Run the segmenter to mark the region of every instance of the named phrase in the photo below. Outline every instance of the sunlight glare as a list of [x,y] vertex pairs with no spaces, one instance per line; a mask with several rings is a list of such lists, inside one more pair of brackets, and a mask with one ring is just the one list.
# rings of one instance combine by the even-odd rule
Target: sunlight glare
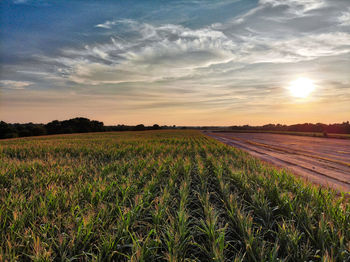
[[312,80],[308,78],[304,78],[302,77],[291,82],[288,88],[293,96],[299,98],[306,98],[313,90],[314,92],[315,87]]

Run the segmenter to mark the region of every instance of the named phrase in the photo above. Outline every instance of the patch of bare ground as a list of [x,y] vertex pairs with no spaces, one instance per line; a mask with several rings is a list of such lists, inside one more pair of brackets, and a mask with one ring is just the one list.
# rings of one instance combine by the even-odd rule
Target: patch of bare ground
[[350,140],[329,139],[325,139],[313,137],[303,137],[297,136],[262,133],[220,133],[206,132],[204,133],[224,143],[241,149],[262,160],[282,168],[287,169],[309,181],[323,186],[332,188],[339,191],[350,192]]

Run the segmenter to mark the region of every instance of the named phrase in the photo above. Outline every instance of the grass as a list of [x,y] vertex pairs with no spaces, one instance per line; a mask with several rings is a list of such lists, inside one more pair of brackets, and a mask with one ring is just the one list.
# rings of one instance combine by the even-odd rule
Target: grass
[[350,261],[350,204],[348,198],[335,196],[335,192],[307,184],[284,171],[274,169],[241,151],[222,144],[196,131],[149,131],[143,132],[108,133],[84,134],[2,140],[0,146],[0,261],[74,261],[291,261]]

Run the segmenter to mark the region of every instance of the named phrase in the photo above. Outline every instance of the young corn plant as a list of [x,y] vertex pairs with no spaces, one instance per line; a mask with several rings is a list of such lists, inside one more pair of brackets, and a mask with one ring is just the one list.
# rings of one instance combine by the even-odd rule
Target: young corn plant
[[189,196],[190,178],[189,170],[185,170],[185,177],[180,187],[179,193],[180,197],[179,205],[178,210],[175,215],[169,214],[169,222],[166,228],[164,236],[165,241],[166,245],[166,251],[164,255],[166,260],[171,262],[180,261],[185,261],[188,256],[189,249],[189,245],[191,241],[191,236],[189,216],[187,212],[187,204]]
[[199,230],[204,234],[208,241],[202,244],[201,243],[201,247],[212,261],[225,261],[224,252],[226,246],[225,239],[225,232],[228,225],[223,225],[219,221],[219,214],[209,202],[210,193],[207,192],[206,194],[203,193],[198,196],[202,204],[203,209],[204,219],[200,221]]

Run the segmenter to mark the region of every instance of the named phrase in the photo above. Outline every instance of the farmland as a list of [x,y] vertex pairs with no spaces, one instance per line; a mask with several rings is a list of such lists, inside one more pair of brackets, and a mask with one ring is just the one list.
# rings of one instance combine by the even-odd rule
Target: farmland
[[218,133],[255,133],[276,134],[284,135],[305,136],[310,137],[327,138],[348,139],[350,139],[350,134],[327,133],[317,132],[307,132],[287,131],[282,131],[254,130],[213,130],[213,132]]
[[226,144],[240,148],[254,156],[280,167],[287,168],[311,182],[345,192],[350,192],[350,140],[302,136],[286,135],[266,133],[244,133],[230,132],[221,133],[207,132],[206,134],[211,136]]
[[98,261],[276,261],[347,261],[350,257],[350,202],[345,197],[336,196],[335,192],[308,184],[283,170],[277,170],[242,151],[221,143],[196,131],[148,131],[144,132],[124,132],[65,135],[4,140],[0,141],[0,261],[26,260],[49,261],[93,260]]

